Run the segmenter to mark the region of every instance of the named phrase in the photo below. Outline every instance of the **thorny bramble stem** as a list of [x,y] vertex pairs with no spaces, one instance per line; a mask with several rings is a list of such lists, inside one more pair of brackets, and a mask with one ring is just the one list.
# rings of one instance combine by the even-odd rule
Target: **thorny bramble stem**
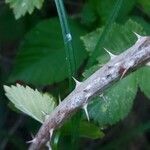
[[87,79],[79,84],[78,85],[55,109],[50,115],[49,117],[43,124],[38,132],[29,148],[29,150],[38,150],[46,144],[50,137],[50,132],[51,130],[55,130],[61,126],[62,126],[65,121],[72,116],[75,112],[89,103],[91,99],[92,98],[97,95],[101,95],[104,91],[106,89],[110,86],[115,82],[120,80],[120,78],[125,77],[123,76],[132,71],[133,71],[142,65],[145,65],[149,60],[150,62],[150,37],[148,36],[140,37],[139,35],[137,42],[131,47],[121,54],[112,59],[106,64],[103,67],[98,70]]

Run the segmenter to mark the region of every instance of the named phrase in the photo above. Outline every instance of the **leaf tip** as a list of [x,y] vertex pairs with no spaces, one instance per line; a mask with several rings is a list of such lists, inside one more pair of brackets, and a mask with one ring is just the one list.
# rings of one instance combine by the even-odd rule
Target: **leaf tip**
[[18,83],[16,83],[17,88],[18,87],[20,87],[23,86]]
[[10,90],[10,87],[6,85],[3,85],[4,91],[7,92]]

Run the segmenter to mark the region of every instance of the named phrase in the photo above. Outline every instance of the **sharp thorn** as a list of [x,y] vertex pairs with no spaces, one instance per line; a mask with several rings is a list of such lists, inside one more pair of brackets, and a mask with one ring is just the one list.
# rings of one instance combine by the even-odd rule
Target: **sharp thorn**
[[127,73],[128,69],[125,69],[121,76],[120,80],[123,78],[126,73]]
[[117,56],[113,54],[110,52],[110,51],[105,48],[104,49],[109,55],[111,59],[113,59]]
[[60,93],[58,97],[59,103],[60,105],[61,101]]
[[49,132],[50,136],[50,140],[51,140],[53,133],[54,129],[52,128]]
[[48,150],[52,150],[52,148],[49,141],[48,143],[47,141],[46,145],[48,148]]
[[88,112],[87,108],[88,104],[86,103],[83,107],[84,110],[88,121],[90,121]]
[[72,77],[76,84],[76,88],[77,87],[82,83],[80,82],[73,77]]
[[54,129],[52,129],[54,128],[50,129],[49,133],[50,141],[46,143],[48,144],[46,144],[49,150],[52,150],[50,143],[53,133]]
[[26,142],[27,144],[34,143],[35,143],[36,139],[35,138],[31,140]]
[[139,40],[142,36],[138,34],[135,32],[133,32],[136,36]]

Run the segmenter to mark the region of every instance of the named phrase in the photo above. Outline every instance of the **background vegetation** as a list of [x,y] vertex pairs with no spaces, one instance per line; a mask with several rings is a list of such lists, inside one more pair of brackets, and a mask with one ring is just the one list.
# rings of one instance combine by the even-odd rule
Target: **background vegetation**
[[[114,54],[119,54],[129,47],[134,44],[137,39],[133,32],[136,32],[141,35],[150,35],[150,0],[144,0],[64,0],[64,4],[68,15],[67,20],[63,20],[57,16],[61,14],[58,5],[56,10],[55,2],[51,0],[6,0],[0,2],[0,72],[0,89],[0,150],[7,149],[27,149],[26,141],[31,140],[31,134],[35,135],[41,125],[42,119],[42,111],[46,109],[40,107],[40,103],[31,106],[31,102],[37,99],[29,99],[29,93],[23,92],[15,102],[11,103],[4,95],[3,85],[14,85],[18,83],[22,85],[27,85],[44,93],[49,93],[51,96],[52,103],[46,102],[47,109],[46,113],[50,113],[59,102],[59,94],[62,100],[75,87],[71,77],[73,76],[79,80],[84,80],[109,60],[109,56],[103,48],[104,47]],[[74,115],[63,127],[55,132],[51,144],[54,150],[78,149],[93,150],[133,149],[137,150],[150,149],[150,119],[149,115],[150,111],[150,67],[143,67],[113,86],[103,93],[103,96],[94,98],[96,99],[88,105],[88,110],[90,117],[90,122],[88,122],[83,110]],[[27,113],[33,111],[30,115],[32,118],[20,112],[25,112],[27,108]],[[70,42],[70,37],[65,33],[71,33],[73,38]],[[68,26],[63,30],[68,21]],[[18,107],[20,102],[22,106]]]

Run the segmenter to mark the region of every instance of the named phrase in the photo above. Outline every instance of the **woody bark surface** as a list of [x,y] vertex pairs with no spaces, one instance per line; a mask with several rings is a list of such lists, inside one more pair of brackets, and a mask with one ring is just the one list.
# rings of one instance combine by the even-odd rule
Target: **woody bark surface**
[[107,88],[113,84],[113,83],[118,81],[128,74],[150,61],[150,37],[148,36],[141,37],[137,35],[138,39],[136,43],[131,47],[121,54],[115,57],[111,57],[113,58],[106,64],[89,77],[89,78],[82,82],[77,82],[76,80],[76,88],[60,103],[45,121],[38,132],[34,139],[31,142],[31,146],[30,144],[29,150],[38,150],[42,148],[50,139],[53,131],[63,125],[64,122],[72,116],[75,112],[81,108],[87,110],[87,105],[93,97],[97,95],[101,95],[104,91]]

